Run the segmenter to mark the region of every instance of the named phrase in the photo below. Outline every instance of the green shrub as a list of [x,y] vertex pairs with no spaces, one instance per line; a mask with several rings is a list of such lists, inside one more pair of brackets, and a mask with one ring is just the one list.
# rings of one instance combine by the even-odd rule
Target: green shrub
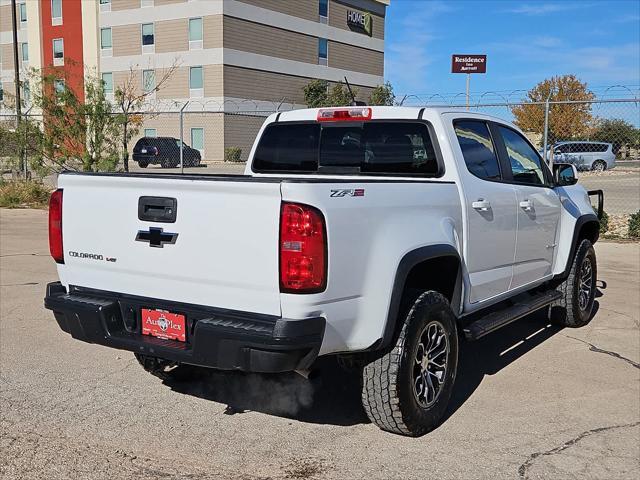
[[640,238],[640,209],[639,211],[631,215],[628,222],[628,233],[629,237],[634,238]]
[[241,148],[237,147],[226,147],[224,150],[224,158],[225,162],[242,162],[241,156],[242,150]]
[[49,197],[52,189],[40,182],[32,181],[8,181],[0,180],[0,207],[14,208],[21,207],[31,207],[40,208],[45,207],[48,203]]
[[602,217],[600,220],[600,226],[599,230],[600,234],[603,234],[607,232],[609,228],[609,218],[608,214],[604,211],[602,213]]

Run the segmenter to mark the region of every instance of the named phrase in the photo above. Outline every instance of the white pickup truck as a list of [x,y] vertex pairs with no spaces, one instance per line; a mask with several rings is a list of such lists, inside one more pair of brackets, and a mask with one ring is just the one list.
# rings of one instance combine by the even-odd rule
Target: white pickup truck
[[415,437],[433,429],[443,417],[454,386],[460,340],[472,341],[536,310],[546,308],[552,320],[570,328],[585,325],[591,318],[596,286],[596,259],[593,247],[599,236],[599,223],[587,193],[576,181],[575,167],[566,164],[549,168],[519,129],[497,118],[463,111],[422,108],[356,106],[283,112],[268,117],[259,133],[243,175],[198,175],[94,173],[63,173],[50,201],[50,250],[56,262],[60,281],[48,285],[44,306],[53,311],[60,327],[76,339],[134,352],[145,369],[161,377],[183,375],[195,366],[259,372],[308,371],[319,356],[337,355],[362,367],[362,402],[370,420],[384,430]]

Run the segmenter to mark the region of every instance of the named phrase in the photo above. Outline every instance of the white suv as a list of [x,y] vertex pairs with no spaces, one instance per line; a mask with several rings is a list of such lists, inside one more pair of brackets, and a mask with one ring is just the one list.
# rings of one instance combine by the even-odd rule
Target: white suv
[[571,163],[581,170],[586,170],[603,171],[615,167],[615,157],[612,144],[603,142],[574,141],[558,142],[553,146],[554,162],[563,163]]

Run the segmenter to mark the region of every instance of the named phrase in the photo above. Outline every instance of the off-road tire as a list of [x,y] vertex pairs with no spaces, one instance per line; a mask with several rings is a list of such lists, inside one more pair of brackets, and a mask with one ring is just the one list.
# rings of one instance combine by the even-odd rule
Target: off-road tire
[[163,380],[178,381],[189,381],[199,378],[202,374],[202,369],[197,367],[185,364],[181,364],[160,358],[134,353],[135,357],[145,371]]
[[[595,297],[597,276],[597,264],[595,251],[591,242],[587,239],[583,239],[579,244],[573,259],[569,275],[565,281],[556,288],[563,294],[562,298],[554,302],[549,309],[549,318],[553,324],[565,327],[577,328],[585,325],[590,321]],[[591,279],[590,283],[591,289],[589,294],[586,308],[580,308],[580,280],[582,267],[585,259],[591,263]]]
[[603,160],[596,160],[592,165],[592,170],[602,172],[606,170],[607,168],[607,163]]
[[[366,365],[363,369],[362,404],[367,415],[372,422],[383,430],[406,436],[420,436],[437,427],[444,416],[452,392],[457,369],[458,353],[458,343],[456,319],[446,298],[436,291],[426,291],[419,295],[411,305],[404,318],[401,330],[393,346],[383,355],[379,356]],[[446,356],[446,369],[440,391],[430,406],[426,407],[420,405],[414,387],[414,369],[416,365],[416,353],[426,327],[435,321],[441,325],[448,344]]]

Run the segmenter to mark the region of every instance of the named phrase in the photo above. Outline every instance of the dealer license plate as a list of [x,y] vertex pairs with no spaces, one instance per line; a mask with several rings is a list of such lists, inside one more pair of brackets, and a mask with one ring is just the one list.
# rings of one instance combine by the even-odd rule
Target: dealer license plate
[[149,335],[164,339],[176,340],[182,342],[186,342],[186,323],[184,315],[169,312],[164,310],[154,309],[141,309],[142,325],[142,335]]

